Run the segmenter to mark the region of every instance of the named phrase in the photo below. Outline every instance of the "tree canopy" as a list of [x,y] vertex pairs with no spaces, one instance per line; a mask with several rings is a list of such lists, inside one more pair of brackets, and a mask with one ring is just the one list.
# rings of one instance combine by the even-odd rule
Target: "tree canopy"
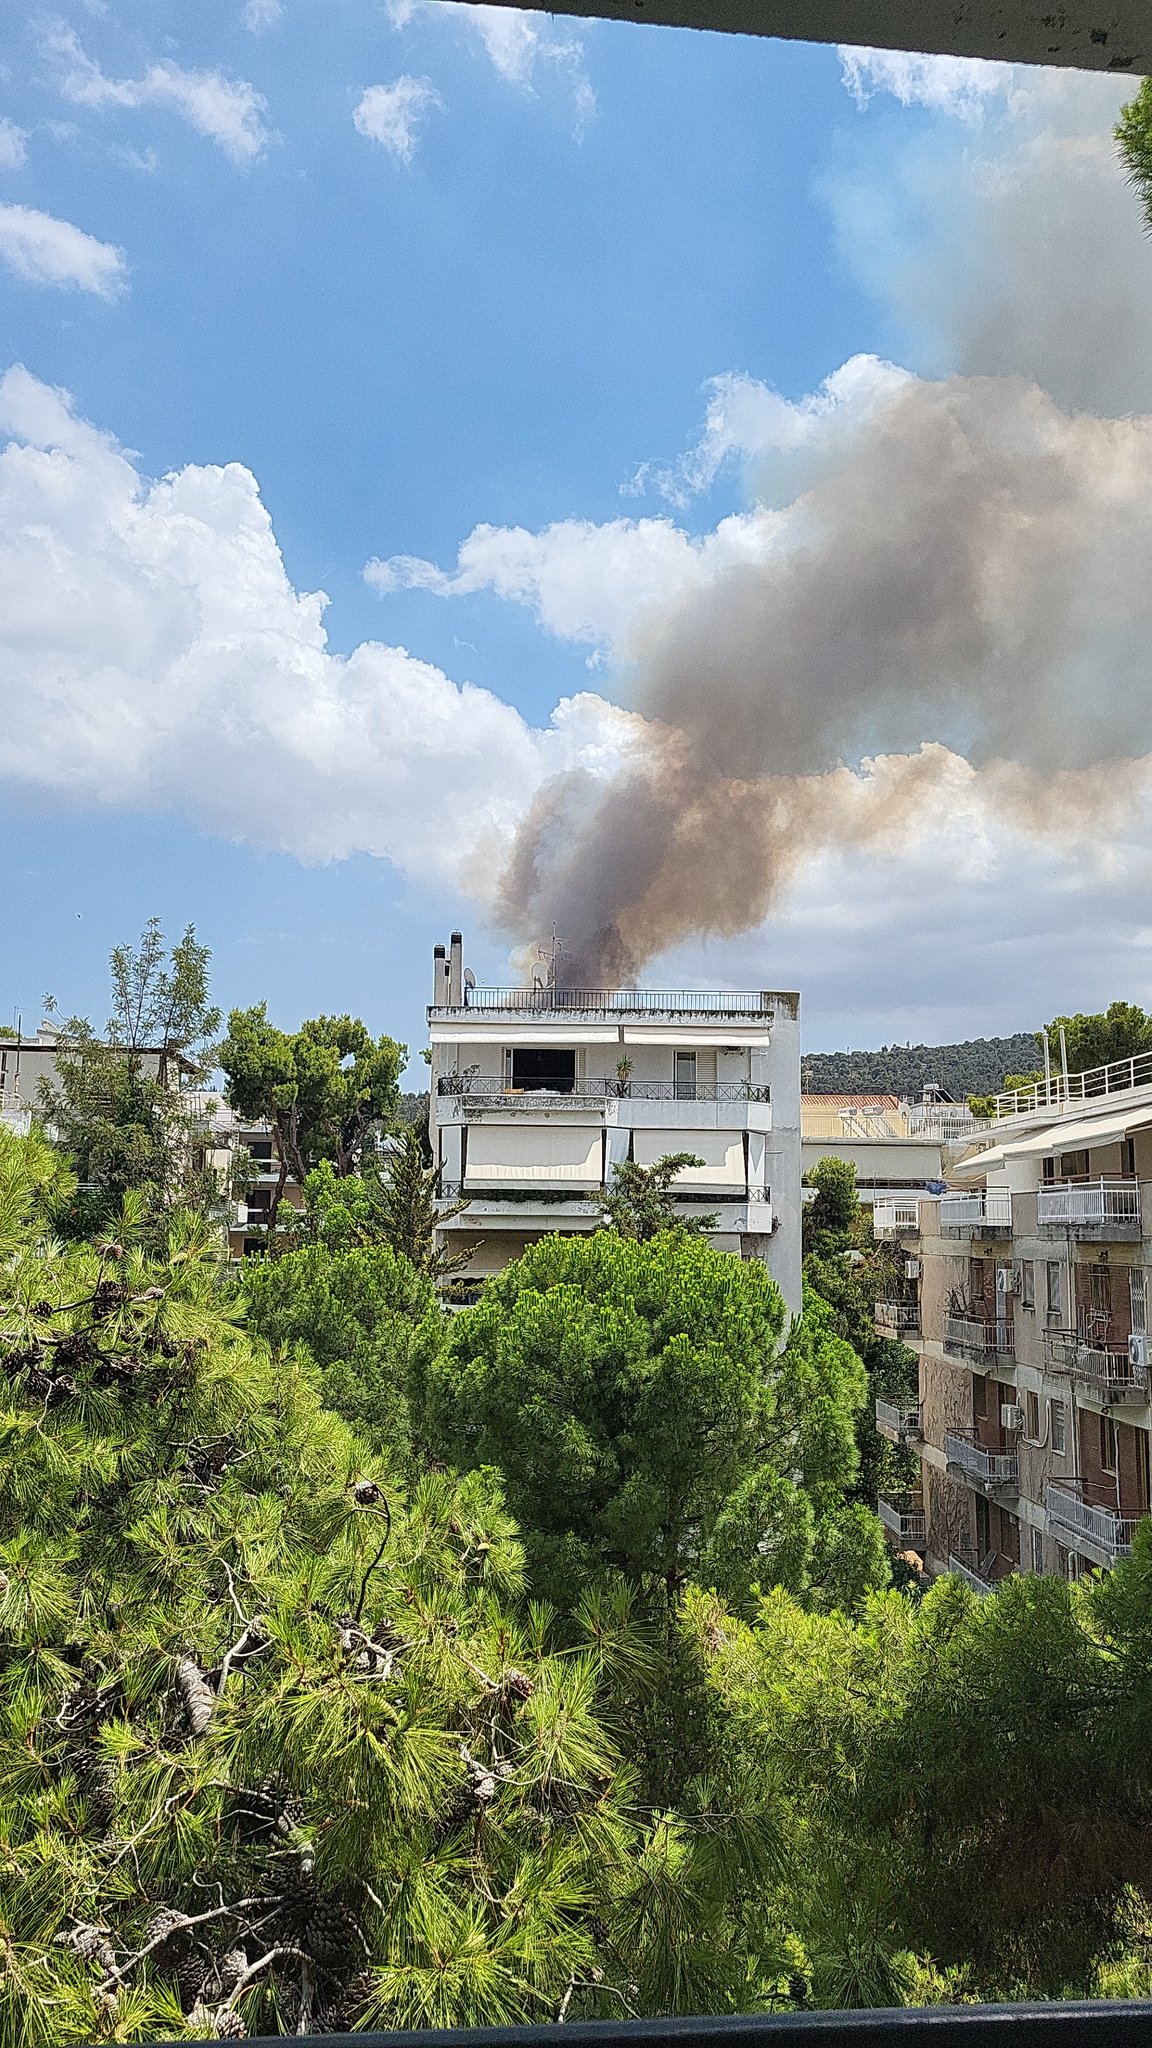
[[611,1184],[594,1199],[605,1227],[641,1243],[673,1228],[697,1235],[715,1228],[715,1214],[689,1214],[678,1208],[673,1195],[674,1183],[685,1168],[703,1165],[703,1160],[690,1151],[664,1155],[648,1167],[631,1160],[614,1163]]
[[1146,77],[1141,83],[1134,99],[1123,106],[1115,134],[1121,160],[1139,198],[1147,226],[1152,230],[1152,84]]

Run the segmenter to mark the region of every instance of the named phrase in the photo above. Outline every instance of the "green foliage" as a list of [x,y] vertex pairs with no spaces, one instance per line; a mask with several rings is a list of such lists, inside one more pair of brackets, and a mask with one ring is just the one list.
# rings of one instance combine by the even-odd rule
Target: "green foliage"
[[1139,198],[1147,227],[1152,228],[1152,85],[1146,77],[1141,82],[1135,98],[1122,107],[1119,122],[1114,132],[1121,160]]
[[630,1160],[614,1163],[612,1182],[607,1190],[593,1199],[606,1227],[631,1240],[644,1243],[667,1231],[676,1229],[696,1235],[715,1228],[716,1215],[686,1215],[677,1208],[671,1189],[682,1169],[704,1164],[696,1154],[685,1152],[665,1155],[648,1167]]
[[454,1319],[446,1347],[422,1368],[415,1391],[415,1420],[432,1447],[464,1469],[498,1465],[525,1536],[535,1580],[559,1599],[607,1567],[674,1597],[690,1570],[739,1599],[756,1576],[802,1586],[856,1472],[852,1422],[865,1385],[859,1362],[814,1300],[783,1353],[784,1304],[765,1267],[724,1254],[698,1237],[674,1231],[644,1242],[603,1230],[588,1238],[546,1237],[488,1285],[481,1303]]
[[1128,1058],[1152,1048],[1152,1019],[1139,1006],[1117,1000],[1101,1013],[1056,1017],[1046,1028],[1051,1062],[1054,1073],[1060,1073],[1059,1029],[1064,1027],[1069,1072],[1074,1073]]
[[879,1050],[805,1055],[802,1062],[802,1086],[807,1093],[888,1093],[918,1101],[925,1086],[938,1085],[954,1100],[963,1101],[971,1094],[997,1090],[1006,1071],[1030,1067],[1036,1059],[1037,1041],[1035,1033],[1021,1032],[1008,1037],[982,1039],[941,1046],[889,1046]]
[[306,1245],[274,1261],[250,1262],[245,1271],[248,1326],[281,1357],[297,1347],[318,1369],[323,1401],[357,1427],[378,1450],[401,1461],[408,1447],[406,1389],[415,1344],[435,1345],[441,1336],[431,1281],[383,1242],[333,1245],[327,1239]]
[[821,1159],[804,1175],[804,1186],[816,1190],[814,1199],[804,1205],[802,1219],[804,1252],[845,1248],[858,1240],[861,1219],[856,1187],[856,1168],[851,1162],[830,1156]]
[[393,1120],[399,1105],[398,1079],[407,1049],[385,1035],[374,1041],[361,1021],[346,1016],[311,1019],[291,1034],[270,1023],[264,1002],[248,1009],[230,1012],[227,1035],[218,1053],[226,1077],[226,1100],[247,1120],[271,1123],[279,1165],[279,1181],[270,1204],[270,1228],[274,1227],[289,1172],[303,1186],[310,1168],[327,1159],[340,1177],[351,1174],[360,1166],[368,1137]]

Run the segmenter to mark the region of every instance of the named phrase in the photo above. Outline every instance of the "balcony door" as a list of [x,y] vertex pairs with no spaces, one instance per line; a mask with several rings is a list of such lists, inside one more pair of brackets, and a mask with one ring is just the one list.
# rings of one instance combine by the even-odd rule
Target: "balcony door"
[[697,1091],[697,1055],[695,1051],[684,1051],[676,1050],[674,1057],[674,1089],[676,1100],[695,1100]]

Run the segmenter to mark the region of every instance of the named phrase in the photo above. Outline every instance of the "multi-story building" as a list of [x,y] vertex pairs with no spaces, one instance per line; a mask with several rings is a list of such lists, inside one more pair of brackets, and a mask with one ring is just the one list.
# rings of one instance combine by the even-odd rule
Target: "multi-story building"
[[917,1199],[922,1193],[938,1192],[943,1184],[943,1152],[979,1129],[966,1104],[946,1103],[927,1090],[924,1101],[915,1104],[888,1094],[802,1094],[801,1099],[802,1164],[805,1175],[822,1157],[833,1156],[850,1161],[855,1167],[859,1200],[867,1207],[895,1199]]
[[544,1233],[593,1231],[599,1219],[594,1197],[610,1185],[615,1164],[629,1160],[648,1165],[671,1153],[693,1153],[702,1163],[681,1172],[673,1193],[685,1210],[715,1214],[714,1244],[741,1255],[765,1260],[792,1311],[799,1312],[801,1288],[799,1056],[799,999],[795,994],[569,990],[551,986],[505,989],[477,987],[463,966],[459,933],[448,948],[436,947],[434,992],[428,1015],[431,1046],[430,1133],[446,1206],[465,1198],[468,1208],[443,1224],[446,1244],[471,1255],[462,1277],[478,1279],[499,1270]]
[[919,1353],[919,1403],[878,1405],[878,1428],[917,1449],[921,1465],[922,1543],[930,1571],[958,1570],[980,1589],[1017,1569],[1075,1575],[1124,1555],[1150,1502],[1149,1269],[1152,1265],[1152,1054],[999,1097],[996,1124],[948,1165],[948,1193],[875,1204],[876,1234],[899,1245],[908,1279],[900,1303],[882,1304],[877,1315],[903,1310],[901,1334]]

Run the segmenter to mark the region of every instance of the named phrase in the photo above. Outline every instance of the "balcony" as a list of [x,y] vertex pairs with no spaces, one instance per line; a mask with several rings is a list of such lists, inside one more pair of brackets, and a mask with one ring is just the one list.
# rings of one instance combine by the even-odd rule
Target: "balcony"
[[1044,1503],[1054,1535],[1070,1547],[1086,1546],[1109,1563],[1130,1552],[1133,1534],[1141,1516],[1123,1516],[1117,1509],[1089,1502],[1084,1497],[1082,1483],[1070,1480],[1050,1480],[1045,1483]]
[[947,1431],[944,1438],[944,1447],[949,1475],[963,1480],[988,1495],[1016,1493],[1018,1484],[1018,1457],[1016,1453],[992,1453],[977,1442],[974,1431],[970,1433]]
[[770,1087],[745,1081],[693,1086],[673,1081],[635,1082],[614,1077],[587,1079],[574,1088],[515,1088],[496,1077],[450,1075],[439,1078],[436,1091],[440,1097],[457,1100],[465,1113],[481,1113],[486,1109],[532,1112],[563,1107],[599,1109],[609,1101],[746,1104],[770,1102]]
[[940,1199],[940,1223],[942,1228],[966,1230],[978,1233],[1012,1233],[1012,1203],[1010,1190],[990,1189],[943,1195]]
[[981,1559],[974,1550],[963,1549],[949,1552],[947,1564],[948,1573],[958,1577],[976,1594],[983,1596],[993,1593],[994,1583],[991,1574],[992,1565],[990,1558]]
[[875,1420],[877,1432],[891,1442],[903,1445],[921,1442],[923,1434],[919,1407],[896,1404],[878,1398],[875,1403]]
[[893,1238],[918,1235],[920,1226],[920,1204],[917,1199],[878,1201],[873,1206],[873,1230],[876,1238]]
[[1139,1239],[1142,1235],[1140,1186],[1133,1178],[1101,1178],[1089,1180],[1068,1180],[1047,1184],[1039,1190],[1037,1200],[1038,1228],[1066,1228],[1078,1236],[1083,1235],[1115,1241]]
[[985,1370],[989,1370],[998,1362],[1014,1363],[1014,1332],[1012,1319],[997,1317],[988,1319],[962,1314],[947,1314],[943,1321],[943,1347],[946,1354],[965,1358]]
[[905,1493],[880,1494],[877,1501],[877,1514],[887,1533],[902,1550],[911,1547],[923,1548],[927,1532],[926,1517],[922,1498],[919,1493],[912,1491]]
[[1049,1370],[1076,1380],[1092,1393],[1112,1403],[1145,1404],[1149,1398],[1147,1365],[1132,1362],[1127,1343],[1090,1342],[1072,1330],[1048,1330],[1043,1333],[1044,1363]]
[[896,1338],[919,1333],[920,1325],[919,1304],[887,1301],[874,1304],[874,1319],[877,1331],[884,1335]]

